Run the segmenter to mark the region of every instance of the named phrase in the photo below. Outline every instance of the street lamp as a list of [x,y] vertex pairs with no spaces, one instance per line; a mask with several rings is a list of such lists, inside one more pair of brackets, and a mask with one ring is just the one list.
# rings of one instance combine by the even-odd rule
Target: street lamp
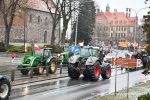
[[[134,45],[136,41],[135,40],[136,33],[137,29],[136,28],[137,28],[138,20],[138,13],[142,10],[149,8],[150,8],[150,7],[146,7],[142,8],[137,11],[135,9],[131,8],[126,8],[127,11],[131,11],[132,9],[134,11],[136,16],[135,20],[135,30],[133,38],[134,43]],[[134,47],[134,53],[135,51],[135,45]]]
[[75,47],[77,44],[77,34],[78,30],[77,32],[78,28],[78,15],[80,14],[77,14],[76,23],[76,28],[75,41]]

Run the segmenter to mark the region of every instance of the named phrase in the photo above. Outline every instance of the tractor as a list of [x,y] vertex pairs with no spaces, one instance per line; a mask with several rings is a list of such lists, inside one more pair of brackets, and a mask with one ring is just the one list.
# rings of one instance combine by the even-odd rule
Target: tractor
[[21,71],[22,75],[27,75],[30,70],[33,69],[33,73],[36,75],[42,75],[44,71],[44,69],[47,69],[48,73],[52,74],[55,73],[57,68],[56,63],[57,63],[56,58],[52,56],[51,52],[52,48],[42,48],[44,49],[37,50],[33,50],[32,54],[24,54],[24,56],[22,58],[22,62],[19,66],[18,64],[18,69]]
[[84,78],[85,79],[89,79],[93,81],[98,81],[100,76],[101,75],[103,79],[109,79],[111,75],[111,67],[109,63],[104,63],[101,58],[100,54],[100,50],[99,47],[90,47],[89,46],[81,48],[79,53],[77,53],[69,58],[68,70],[68,74],[71,79],[79,79],[80,75],[83,74]]
[[64,52],[63,52],[60,54],[58,54],[58,59],[57,59],[59,63],[66,64],[68,64],[68,60],[70,56],[74,55],[74,53],[79,51],[80,49],[80,47],[78,46],[64,46],[63,50],[64,48]]

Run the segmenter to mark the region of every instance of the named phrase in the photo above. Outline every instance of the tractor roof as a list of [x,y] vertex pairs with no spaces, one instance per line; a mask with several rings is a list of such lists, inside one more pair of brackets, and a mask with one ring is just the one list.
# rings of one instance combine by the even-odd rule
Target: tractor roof
[[47,50],[52,50],[52,48],[43,48]]
[[89,49],[95,49],[100,50],[100,47],[89,46],[85,46],[82,48]]

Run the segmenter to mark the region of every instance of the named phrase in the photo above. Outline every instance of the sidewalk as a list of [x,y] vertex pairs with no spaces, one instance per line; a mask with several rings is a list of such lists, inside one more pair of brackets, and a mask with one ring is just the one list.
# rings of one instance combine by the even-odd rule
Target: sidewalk
[[95,100],[137,100],[138,97],[145,94],[150,93],[150,81],[145,82],[147,83],[140,83],[130,88],[129,89],[129,98],[127,98],[127,90],[126,89],[118,91],[117,94],[117,96],[114,95],[114,93],[108,94],[104,96],[99,96],[92,99]]

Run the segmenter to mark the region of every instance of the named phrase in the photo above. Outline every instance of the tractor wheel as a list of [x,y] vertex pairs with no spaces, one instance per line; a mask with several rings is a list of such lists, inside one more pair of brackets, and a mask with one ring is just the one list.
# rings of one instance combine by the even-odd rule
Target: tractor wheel
[[88,66],[83,73],[83,74],[85,78],[89,78],[93,81],[98,81],[100,76],[100,64],[101,63],[97,62],[92,66]]
[[2,79],[4,80],[0,80],[0,100],[8,100],[9,96],[10,96],[11,88],[10,82],[6,79]]
[[49,72],[50,74],[54,74],[55,73],[57,69],[56,61],[57,60],[53,59],[50,61],[49,68]]
[[40,63],[39,63],[34,70],[33,70],[35,75],[42,75],[44,72],[44,66]]
[[28,69],[22,69],[20,70],[22,74],[23,75],[27,75],[29,71]]
[[103,79],[109,79],[111,76],[111,69],[110,65],[108,65],[102,68],[102,72],[101,75]]
[[68,67],[68,74],[71,79],[79,79],[80,75],[80,69],[76,68],[75,64],[69,64]]

